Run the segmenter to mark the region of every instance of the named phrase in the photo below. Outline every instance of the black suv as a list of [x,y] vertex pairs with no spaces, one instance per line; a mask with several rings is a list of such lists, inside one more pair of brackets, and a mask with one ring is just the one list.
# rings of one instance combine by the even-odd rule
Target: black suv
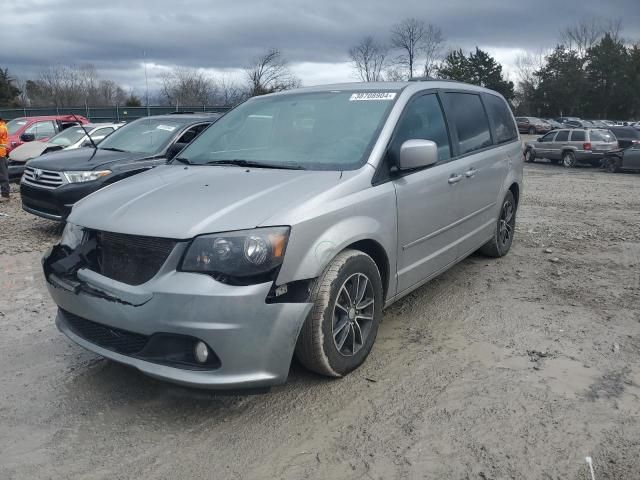
[[139,119],[118,129],[95,148],[81,148],[76,150],[55,152],[43,155],[27,162],[20,189],[23,209],[32,214],[55,221],[65,221],[75,203],[90,194],[110,184],[165,163],[176,155],[201,132],[220,117],[220,114],[200,113],[161,115]]

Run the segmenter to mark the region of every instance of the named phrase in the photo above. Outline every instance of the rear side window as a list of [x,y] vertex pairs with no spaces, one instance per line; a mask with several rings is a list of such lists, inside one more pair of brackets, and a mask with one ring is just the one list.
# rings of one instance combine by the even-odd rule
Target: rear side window
[[575,130],[571,132],[571,141],[585,141],[586,139],[586,135],[585,131],[581,130]]
[[561,141],[567,141],[569,137],[569,131],[567,130],[562,130],[558,132],[558,133],[555,140],[556,142]]
[[401,144],[408,140],[417,139],[430,140],[436,143],[438,147],[438,160],[448,160],[451,156],[449,140],[441,107],[436,94],[426,94],[412,100],[403,114],[397,126],[390,150],[393,162],[397,165]]
[[503,143],[517,139],[517,130],[515,126],[511,112],[505,101],[498,97],[493,95],[488,95],[484,96],[487,112],[493,124],[496,143]]
[[444,95],[449,119],[453,129],[457,132],[459,150],[459,154],[463,155],[492,145],[489,125],[487,117],[479,95],[475,94],[459,93],[445,93]]

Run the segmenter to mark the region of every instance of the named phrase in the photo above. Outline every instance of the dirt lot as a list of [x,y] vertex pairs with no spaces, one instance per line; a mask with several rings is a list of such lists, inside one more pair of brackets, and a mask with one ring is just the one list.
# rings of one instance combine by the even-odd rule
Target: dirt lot
[[526,165],[526,190],[519,213],[516,241],[510,255],[497,261],[475,255],[387,310],[374,350],[363,368],[341,380],[331,381],[311,374],[294,364],[288,384],[258,396],[227,396],[177,387],[147,378],[136,371],[102,359],[70,343],[53,325],[55,307],[46,294],[39,266],[40,252],[56,237],[56,227],[20,212],[17,198],[0,210],[11,216],[0,218],[0,469],[1,479],[87,478],[344,479],[440,478],[453,479],[589,479],[585,456],[593,456],[596,479],[632,479],[640,476],[640,209],[640,174],[609,174],[586,168],[569,170],[547,164]]

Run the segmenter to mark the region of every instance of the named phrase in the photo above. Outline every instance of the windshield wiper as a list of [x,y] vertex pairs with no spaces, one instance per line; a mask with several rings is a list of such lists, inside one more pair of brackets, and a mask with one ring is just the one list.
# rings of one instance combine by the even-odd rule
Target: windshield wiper
[[187,159],[179,157],[174,157],[171,161],[171,162],[175,161],[188,165],[192,165],[192,163]]
[[125,150],[120,149],[113,147],[98,147],[99,149],[111,151],[120,152],[125,152]]
[[243,167],[254,167],[258,168],[279,169],[304,170],[304,167],[298,164],[292,163],[285,163],[279,164],[259,162],[255,161],[239,159],[233,159],[229,160],[217,160],[206,162],[205,165],[233,165]]

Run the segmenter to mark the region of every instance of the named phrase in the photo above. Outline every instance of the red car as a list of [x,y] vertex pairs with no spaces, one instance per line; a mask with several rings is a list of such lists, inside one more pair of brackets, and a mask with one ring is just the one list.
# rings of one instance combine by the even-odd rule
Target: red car
[[83,124],[90,123],[85,117],[78,115],[75,116],[71,115],[56,115],[54,116],[46,116],[24,117],[18,118],[7,122],[7,127],[9,135],[9,143],[7,149],[7,155],[12,149],[21,145],[26,142],[35,140],[44,141],[68,127],[79,123]]

